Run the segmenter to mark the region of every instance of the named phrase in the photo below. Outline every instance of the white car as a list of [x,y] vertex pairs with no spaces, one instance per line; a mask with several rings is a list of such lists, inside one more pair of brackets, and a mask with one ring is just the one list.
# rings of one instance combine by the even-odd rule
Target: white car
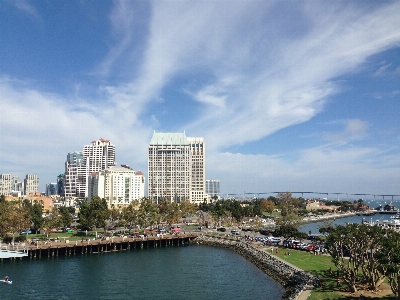
[[281,239],[279,238],[273,237],[269,237],[267,241],[269,243],[280,243],[281,241]]

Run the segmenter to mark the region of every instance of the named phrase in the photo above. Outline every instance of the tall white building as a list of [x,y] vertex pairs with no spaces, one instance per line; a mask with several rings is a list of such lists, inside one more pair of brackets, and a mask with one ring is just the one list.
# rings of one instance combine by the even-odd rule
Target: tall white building
[[138,200],[144,197],[144,193],[145,179],[143,173],[140,171],[135,171],[128,167],[113,167],[115,168],[110,168],[97,172],[93,172],[88,179],[88,200],[91,200],[95,196],[106,199],[109,206],[113,205],[118,206],[129,205],[134,200]]
[[3,196],[11,195],[12,191],[13,183],[11,174],[0,174],[0,195],[5,195]]
[[83,198],[88,197],[88,176],[93,172],[97,172],[112,167],[116,165],[115,158],[115,146],[108,140],[101,138],[98,140],[91,141],[91,145],[85,145],[82,152],[73,152],[68,154],[65,166],[65,197],[74,197]]
[[202,203],[206,197],[205,194],[205,144],[202,137],[186,137],[185,133],[158,133],[154,132],[148,150],[148,195],[154,199],[166,198],[171,201],[179,202],[183,200],[188,200],[195,203]]
[[39,183],[39,179],[37,175],[35,174],[27,174],[24,180],[24,195],[29,195],[30,192],[34,193],[39,191],[39,187],[38,189]]

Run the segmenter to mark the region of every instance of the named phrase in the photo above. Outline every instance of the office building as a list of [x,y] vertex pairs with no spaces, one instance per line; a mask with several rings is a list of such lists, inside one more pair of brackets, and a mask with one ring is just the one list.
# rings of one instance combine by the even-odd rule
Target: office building
[[183,200],[188,200],[194,203],[201,203],[206,199],[205,190],[205,144],[202,137],[186,137],[185,133],[155,133],[153,135],[148,148],[148,195],[157,201],[164,197],[169,201],[179,202]]
[[92,172],[88,178],[88,200],[91,200],[95,196],[106,199],[109,206],[122,206],[129,205],[134,200],[139,200],[144,197],[144,193],[145,179],[143,173],[140,171],[134,171],[128,166],[122,166],[120,167],[109,168],[98,172]]
[[48,183],[50,184],[46,184],[46,188],[45,195],[48,197],[53,195],[57,195],[57,183]]
[[57,176],[57,190],[56,194],[59,195],[63,196],[64,194],[64,182],[65,174],[61,174]]
[[[218,180],[206,180],[206,194],[209,195],[210,198],[215,200],[220,198],[220,181]],[[218,198],[215,198],[216,197]]]

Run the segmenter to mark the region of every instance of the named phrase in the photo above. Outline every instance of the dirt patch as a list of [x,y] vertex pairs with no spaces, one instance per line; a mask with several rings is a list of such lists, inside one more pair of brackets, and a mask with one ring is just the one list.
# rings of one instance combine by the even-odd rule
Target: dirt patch
[[389,296],[393,293],[391,289],[389,284],[383,283],[379,286],[377,291],[373,291],[369,290],[364,286],[358,286],[358,292],[354,293],[346,292],[338,292],[338,294],[343,295],[349,297],[358,297],[362,294],[366,299],[375,298],[381,298]]

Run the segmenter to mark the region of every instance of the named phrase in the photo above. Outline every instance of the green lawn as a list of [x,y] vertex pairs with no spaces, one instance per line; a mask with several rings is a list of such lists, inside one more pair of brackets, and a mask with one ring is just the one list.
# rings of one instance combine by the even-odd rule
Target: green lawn
[[[313,255],[308,252],[288,249],[279,249],[279,254],[273,253],[282,259],[318,277],[323,283],[323,287],[317,287],[313,289],[310,296],[307,300],[317,300],[340,299],[351,299],[358,300],[360,296],[346,297],[338,293],[339,291],[336,282],[336,274],[337,269],[332,262],[330,256],[322,255]],[[377,298],[367,297],[365,299],[395,299],[393,294],[389,297]],[[328,272],[330,267],[332,269],[332,273]],[[342,288],[346,287],[342,282],[341,287]],[[286,254],[290,252],[290,256]]]

